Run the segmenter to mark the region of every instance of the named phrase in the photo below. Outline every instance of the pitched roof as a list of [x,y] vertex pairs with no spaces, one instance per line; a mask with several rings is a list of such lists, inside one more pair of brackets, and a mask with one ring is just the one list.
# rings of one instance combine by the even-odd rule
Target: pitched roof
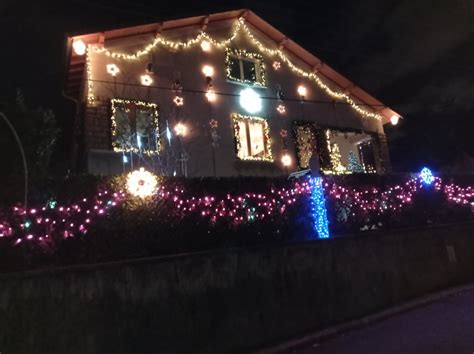
[[231,11],[192,17],[117,29],[102,32],[90,33],[68,37],[68,63],[65,89],[66,93],[74,97],[79,97],[85,68],[85,60],[84,56],[73,55],[71,49],[74,38],[79,38],[87,44],[103,44],[105,40],[116,39],[145,34],[155,34],[159,32],[191,26],[200,26],[204,28],[211,23],[243,17],[246,22],[274,41],[278,45],[284,48],[285,52],[299,59],[304,63],[320,77],[336,85],[342,92],[346,93],[357,101],[369,107],[382,116],[382,123],[388,123],[393,115],[400,116],[397,112],[388,107],[351,81],[336,71],[327,64],[286,36],[253,12],[247,9]]

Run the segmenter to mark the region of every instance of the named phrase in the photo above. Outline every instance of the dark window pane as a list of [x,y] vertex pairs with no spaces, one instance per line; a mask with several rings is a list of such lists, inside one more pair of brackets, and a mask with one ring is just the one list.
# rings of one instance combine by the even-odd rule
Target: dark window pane
[[230,58],[229,66],[230,72],[230,78],[237,79],[241,79],[240,74],[240,69],[239,60],[236,58]]
[[243,79],[246,81],[253,82],[257,82],[256,63],[252,61],[246,60],[242,60],[244,77]]

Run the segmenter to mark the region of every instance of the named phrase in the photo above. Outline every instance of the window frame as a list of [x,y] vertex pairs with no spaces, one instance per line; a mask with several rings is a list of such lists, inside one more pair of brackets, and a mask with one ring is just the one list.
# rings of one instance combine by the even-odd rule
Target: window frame
[[[265,68],[263,57],[262,54],[245,51],[247,50],[239,49],[227,48],[226,51],[225,63],[226,65],[226,74],[228,81],[235,83],[254,86],[259,87],[266,87]],[[243,61],[253,62],[255,66],[256,76],[256,81],[252,81],[245,78],[244,74]],[[231,72],[231,59],[235,59],[239,61],[240,77],[234,77]]]
[[[268,120],[265,118],[254,116],[249,116],[233,113],[232,118],[236,151],[236,155],[239,160],[246,161],[274,162],[271,147],[271,142],[269,129]],[[252,145],[249,127],[249,123],[257,123],[262,124],[263,135],[264,145],[264,156],[260,157],[250,156],[252,149]],[[246,128],[247,151],[249,152],[249,156],[244,157],[240,157],[239,154],[242,148],[240,140],[240,132],[239,123],[244,121]]]
[[[150,155],[158,155],[161,149],[161,141],[159,131],[159,116],[158,105],[154,103],[144,101],[129,99],[112,98],[111,101],[111,139],[113,151],[118,152],[130,152],[137,153],[141,152]],[[156,133],[156,145],[151,149],[142,149],[135,145],[131,147],[124,147],[118,140],[119,136],[118,136],[116,116],[117,110],[129,104],[133,104],[140,108],[140,111],[149,112],[152,118],[151,125]]]

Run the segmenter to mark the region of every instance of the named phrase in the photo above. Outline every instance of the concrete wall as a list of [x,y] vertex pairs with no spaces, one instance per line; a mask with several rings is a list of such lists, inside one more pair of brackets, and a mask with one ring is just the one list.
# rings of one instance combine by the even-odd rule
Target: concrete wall
[[[215,353],[240,352],[355,318],[434,290],[474,279],[474,224],[465,224],[421,230],[411,230],[281,246],[231,250],[123,263],[72,268],[63,270],[4,275],[0,275],[0,349],[2,353]],[[448,257],[448,246],[454,250],[455,259]]]
[[[255,175],[274,176],[284,174],[284,168],[281,163],[283,147],[279,133],[282,127],[288,131],[289,151],[293,158],[293,165],[289,171],[296,170],[296,157],[292,138],[291,122],[295,120],[317,122],[322,125],[358,129],[383,134],[382,124],[375,119],[363,118],[347,105],[321,104],[286,102],[286,115],[280,115],[276,110],[278,101],[264,99],[262,111],[253,115],[268,119],[275,163],[237,160],[231,117],[232,113],[247,114],[240,105],[238,95],[245,86],[227,80],[225,68],[225,50],[213,47],[210,52],[203,52],[200,45],[188,49],[171,51],[159,45],[151,55],[133,61],[112,58],[104,54],[90,53],[91,76],[94,81],[93,92],[97,99],[94,105],[86,108],[85,123],[86,145],[92,155],[96,154],[95,149],[110,149],[110,113],[108,109],[111,98],[140,99],[158,104],[161,128],[164,129],[167,120],[172,128],[178,122],[186,123],[190,134],[182,141],[189,155],[188,176],[213,176],[211,142],[208,125],[212,117],[219,122],[218,134],[221,138],[216,152],[217,176]],[[308,88],[307,100],[331,101],[331,97],[317,87],[315,83],[292,72],[285,63],[281,62],[281,69],[277,71],[273,69],[274,58],[264,54],[267,87],[253,87],[261,97],[275,98],[279,85],[287,98],[298,98],[297,87],[302,84]],[[174,93],[170,89],[175,79],[179,78],[185,90],[206,90],[206,82],[201,70],[204,64],[214,66],[213,86],[215,91],[229,94],[229,96],[218,96],[216,102],[210,106],[203,93],[183,92],[184,105],[178,109],[173,102]],[[153,40],[152,34],[105,42],[105,47],[115,51],[130,53],[142,48]],[[175,40],[193,38],[201,30],[197,26],[184,29],[163,32],[163,37]],[[214,38],[227,38],[231,30],[232,21],[210,23],[208,31]],[[154,64],[155,73],[153,85],[161,88],[147,88],[140,85],[140,78],[149,62]],[[259,53],[258,49],[241,33],[230,47],[244,49]],[[115,63],[120,70],[114,85],[113,78],[106,71],[106,64]],[[103,167],[94,156],[89,159],[89,172],[100,172]],[[272,49],[277,45],[256,32],[258,38]],[[164,150],[177,149],[177,144],[169,146],[165,143]],[[305,67],[297,58],[293,58],[295,64]],[[328,81],[327,86],[341,90]],[[112,161],[106,169],[116,165]],[[122,172],[120,166],[116,172]]]

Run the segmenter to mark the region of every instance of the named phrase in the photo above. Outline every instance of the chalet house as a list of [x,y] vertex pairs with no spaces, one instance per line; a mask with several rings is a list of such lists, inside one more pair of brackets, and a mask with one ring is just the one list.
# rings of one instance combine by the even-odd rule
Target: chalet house
[[322,174],[364,173],[384,173],[390,170],[390,160],[383,125],[391,121],[395,125],[399,115],[280,32],[250,10],[240,10],[68,37],[68,61],[65,94],[80,102],[75,124],[76,157],[84,169],[93,174],[116,174],[141,166],[147,167],[162,175],[190,176],[277,176],[308,168],[311,155],[318,154]]

